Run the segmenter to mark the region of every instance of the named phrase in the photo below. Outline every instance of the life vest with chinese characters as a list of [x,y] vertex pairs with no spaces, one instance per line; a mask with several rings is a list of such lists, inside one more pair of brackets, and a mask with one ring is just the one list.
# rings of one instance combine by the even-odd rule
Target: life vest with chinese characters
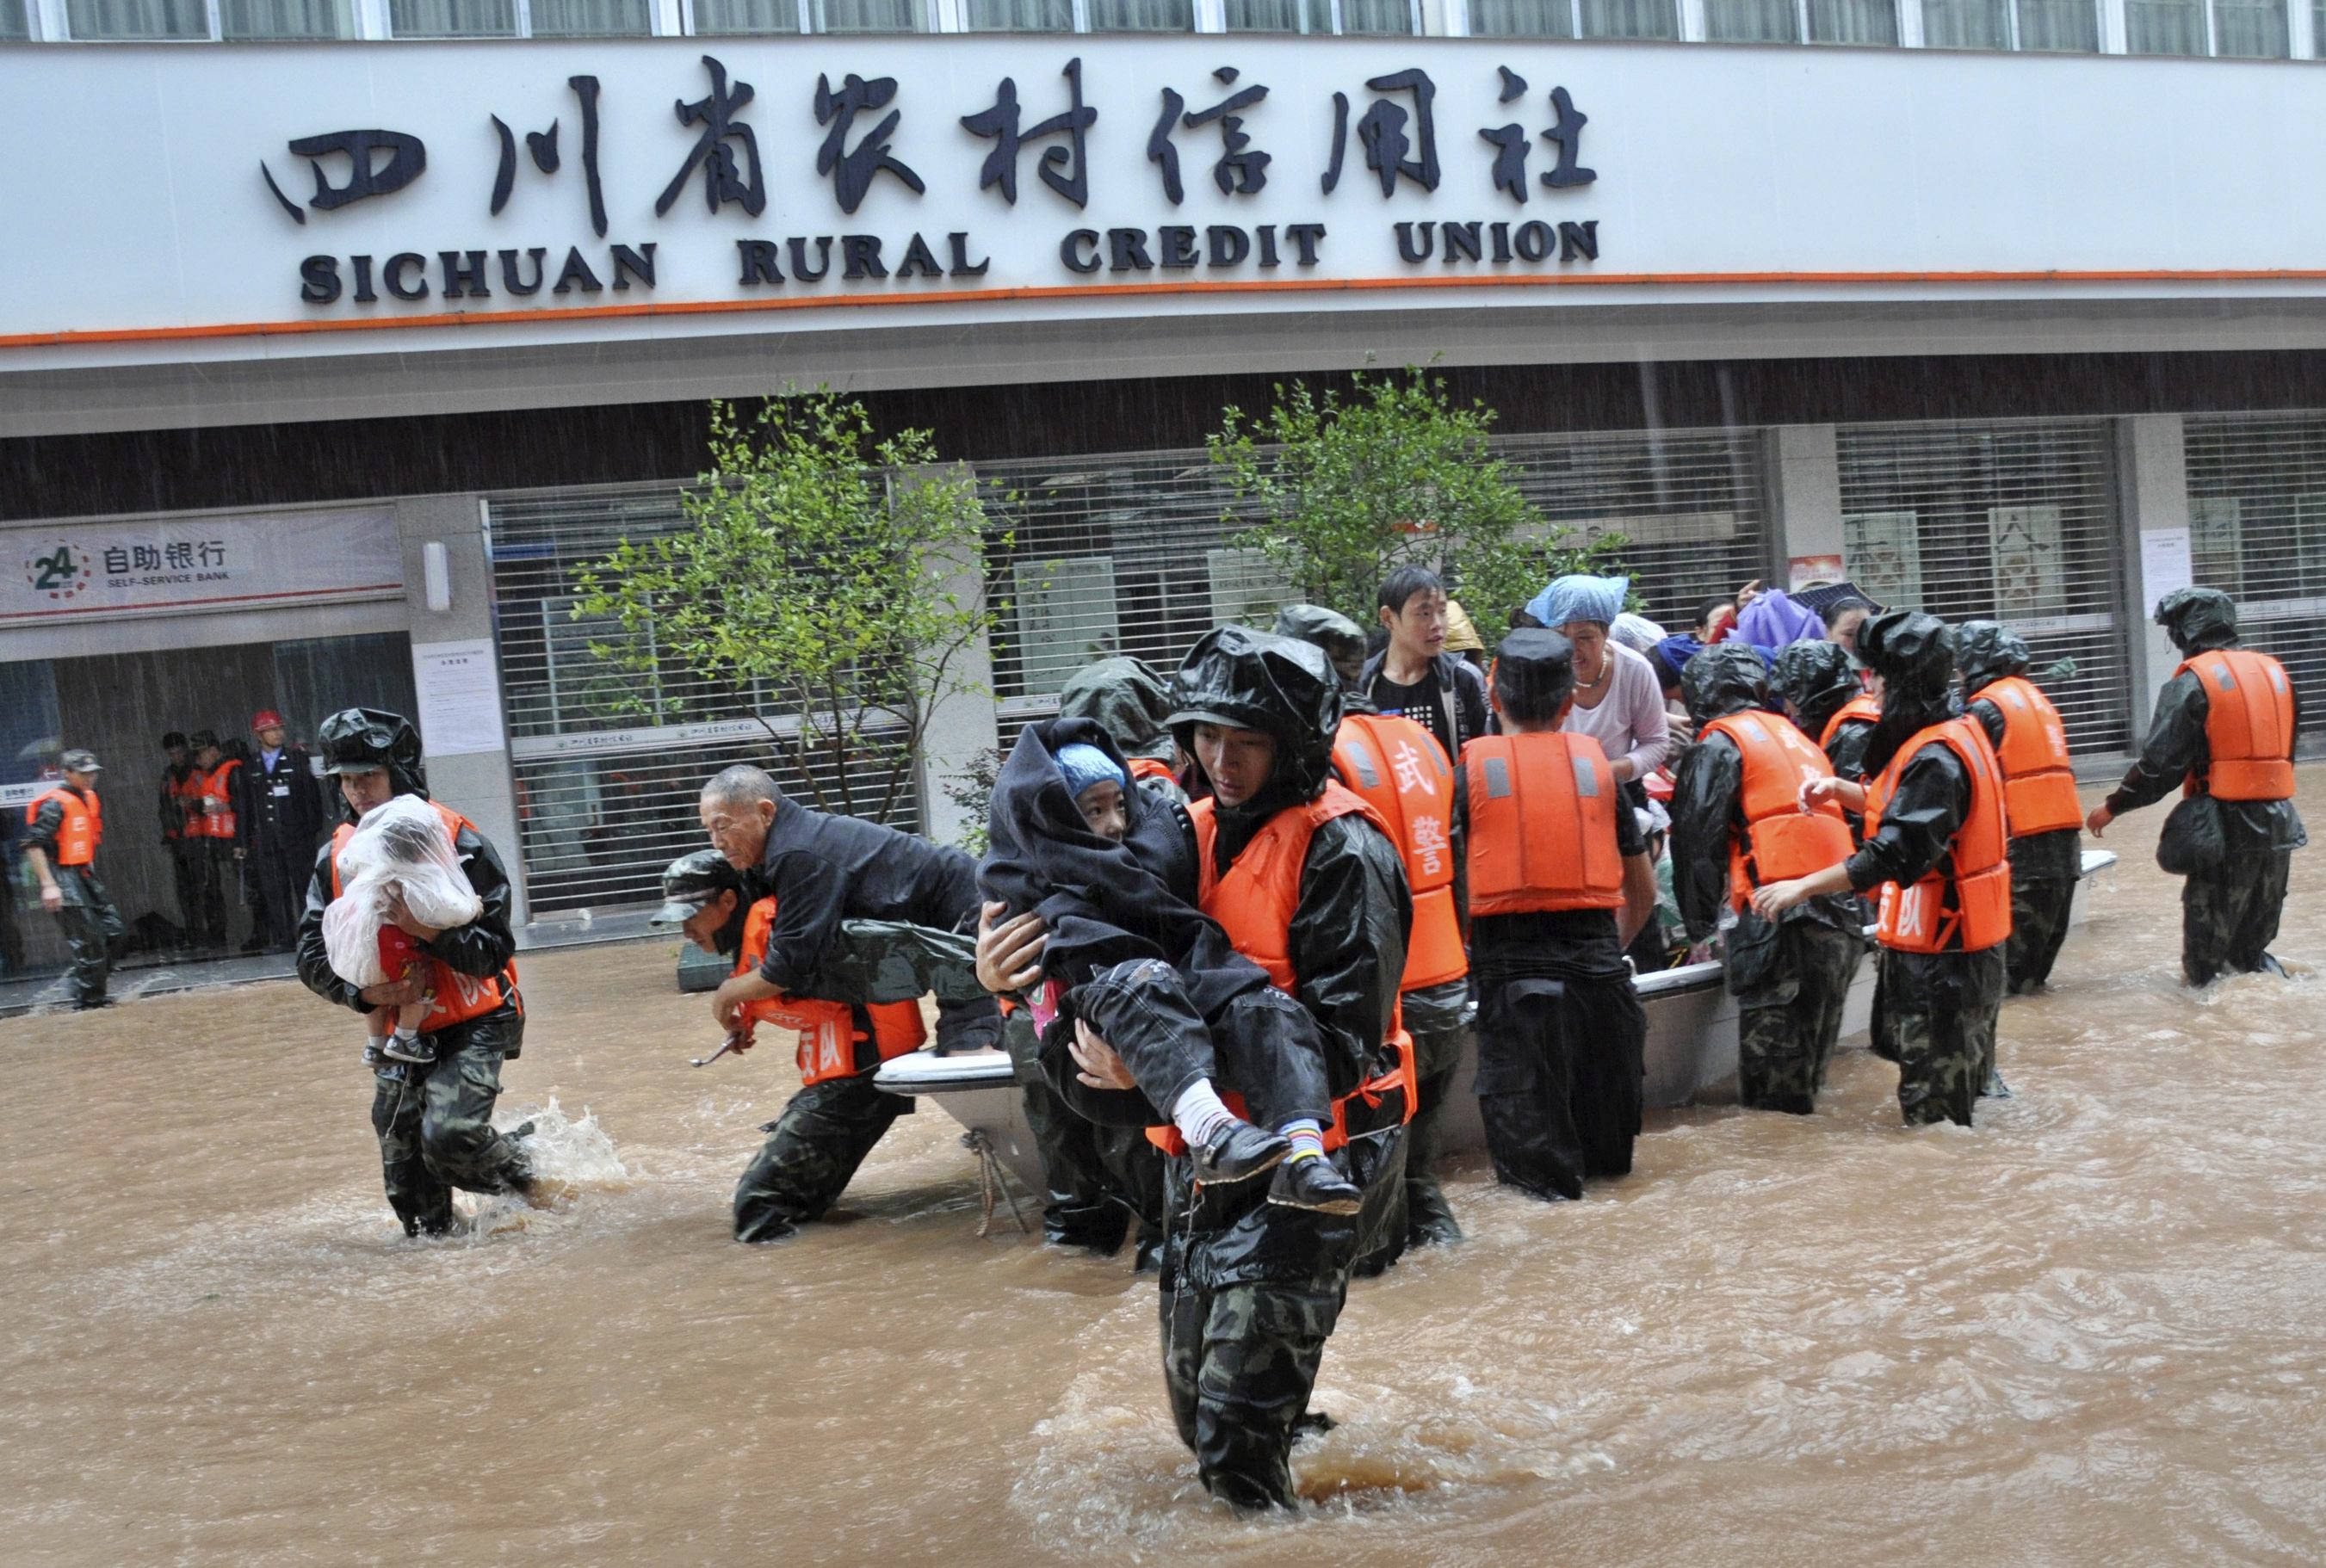
[[1624,904],[1616,812],[1627,809],[1599,742],[1588,736],[1563,731],[1479,737],[1464,749],[1468,818],[1468,895],[1472,916],[1620,907]]
[[[429,1011],[419,1032],[428,1035],[493,1013],[506,1005],[523,1014],[513,958],[494,976],[480,978],[461,973],[432,955],[427,956]],[[332,833],[330,857],[331,896],[336,900],[344,891],[339,857],[357,828],[343,822]],[[474,828],[461,813],[433,800],[429,803],[439,814],[456,844],[460,831]]]
[[237,815],[233,808],[236,776],[242,765],[237,758],[225,758],[207,772],[197,768],[191,777],[200,783],[189,800],[208,807],[189,812],[184,831],[186,837],[232,840],[237,832]]
[[2291,798],[2294,783],[2291,759],[2295,719],[2293,693],[2283,666],[2271,656],[2242,648],[2203,652],[2183,662],[2178,670],[2196,670],[2208,699],[2206,726],[2209,756],[2206,765],[2191,772],[2183,787],[2186,794],[2207,793],[2224,801],[2277,801]]
[[1404,862],[1412,905],[1412,926],[1400,990],[1409,992],[1460,979],[1469,971],[1455,902],[1455,862],[1449,830],[1454,805],[1454,778],[1444,749],[1428,729],[1409,719],[1353,714],[1343,720],[1336,733],[1332,758],[1341,783],[1369,803],[1382,818]]
[[1819,747],[1829,754],[1838,732],[1846,722],[1877,723],[1881,716],[1880,701],[1872,696],[1862,694],[1852,698],[1829,717],[1819,737]]
[[32,828],[43,803],[53,799],[62,803],[63,816],[56,834],[55,857],[59,867],[78,867],[90,865],[102,838],[101,804],[94,790],[84,797],[69,786],[59,785],[35,797],[26,807],[26,825]]
[[[858,1045],[869,1036],[858,1025],[859,1007],[847,1002],[777,996],[744,1004],[746,1028],[762,1022],[797,1032],[797,1061],[804,1086],[855,1075],[860,1071]],[[879,1062],[917,1050],[926,1038],[920,1007],[915,1001],[864,1006]],[[748,912],[735,975],[753,972],[764,962],[777,905],[773,896],[756,901]]]
[[[1198,906],[1220,924],[1236,949],[1264,970],[1279,990],[1295,993],[1298,981],[1290,959],[1290,931],[1307,851],[1317,828],[1344,815],[1360,815],[1388,836],[1389,826],[1364,799],[1330,781],[1317,800],[1279,812],[1260,829],[1223,875],[1215,868],[1216,802],[1208,798],[1189,806],[1200,868]],[[1402,1025],[1401,1006],[1392,1008],[1387,1044],[1395,1053],[1396,1064],[1335,1101],[1323,1141],[1327,1151],[1343,1146],[1353,1137],[1411,1120],[1416,1107],[1414,1044]],[[1185,1142],[1175,1126],[1149,1127],[1147,1138],[1168,1155],[1185,1153]],[[1224,1092],[1221,1099],[1238,1115],[1245,1114],[1241,1096]]]
[[1810,779],[1834,776],[1828,758],[1791,723],[1763,713],[1742,712],[1714,719],[1703,727],[1704,732],[1723,734],[1738,749],[1743,762],[1741,802],[1745,828],[1730,831],[1730,902],[1740,914],[1748,906],[1753,890],[1768,884],[1811,875],[1847,859],[1855,845],[1840,806],[1829,800],[1805,812],[1800,805],[1800,786]]
[[2006,942],[2012,931],[2008,831],[2002,767],[1983,729],[1973,718],[1959,716],[1919,730],[1896,754],[1878,778],[1867,786],[1866,833],[1869,840],[1878,832],[1882,814],[1912,758],[1930,745],[1944,746],[1961,761],[1970,782],[1970,808],[1937,867],[1909,887],[1888,882],[1882,886],[1876,935],[1881,944],[1894,951],[1921,953],[1981,951]]
[[2004,774],[2007,824],[2014,838],[2079,827],[2083,821],[2061,718],[2043,692],[2024,676],[2011,675],[1983,687],[1976,696],[1993,704],[2004,718],[2004,738],[1996,752]]

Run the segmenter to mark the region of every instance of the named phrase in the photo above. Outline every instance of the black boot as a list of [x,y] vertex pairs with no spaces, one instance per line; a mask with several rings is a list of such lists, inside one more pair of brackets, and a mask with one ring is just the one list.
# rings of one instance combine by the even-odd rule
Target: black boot
[[1408,1207],[1408,1246],[1413,1248],[1456,1243],[1465,1236],[1436,1179],[1427,1177],[1409,1179],[1405,1186]]
[[1206,1144],[1189,1149],[1196,1181],[1211,1184],[1227,1184],[1244,1181],[1277,1166],[1290,1151],[1290,1144],[1283,1136],[1242,1120],[1228,1121]]
[[1271,1204],[1339,1215],[1355,1215],[1363,1206],[1363,1190],[1342,1176],[1327,1158],[1316,1156],[1279,1164],[1267,1198]]

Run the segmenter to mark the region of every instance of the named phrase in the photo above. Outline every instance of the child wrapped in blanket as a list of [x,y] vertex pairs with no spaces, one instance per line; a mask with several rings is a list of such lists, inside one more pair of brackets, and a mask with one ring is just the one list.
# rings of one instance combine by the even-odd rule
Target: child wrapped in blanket
[[420,1000],[394,1010],[377,1009],[366,1015],[365,1065],[377,1066],[382,1058],[424,1064],[435,1061],[434,1047],[421,1033],[439,995],[453,978],[395,921],[400,909],[422,924],[450,930],[478,919],[482,904],[461,871],[458,854],[443,818],[424,799],[402,795],[366,814],[339,857],[342,891],[324,913],[323,935],[333,970],[349,985],[363,988],[401,980],[414,964],[428,966],[428,988]]
[[[1311,1016],[1232,945],[1218,924],[1176,895],[1155,868],[1152,847],[1188,836],[1181,807],[1135,784],[1106,731],[1088,719],[1058,719],[1027,727],[997,780],[991,805],[991,849],[980,871],[982,888],[1009,915],[1038,913],[1047,931],[1043,979],[1028,998],[1037,1032],[1072,1031],[1075,1017],[1100,990],[1138,997],[1139,1037],[1112,1036],[1144,1095],[1183,1137],[1199,1182],[1239,1183],[1274,1169],[1270,1202],[1342,1215],[1358,1211],[1363,1193],[1324,1157],[1323,1129],[1332,1105],[1323,1040]],[[1239,1096],[1246,1115],[1239,1115],[1222,1094]],[[1135,987],[1119,983],[1130,970],[1140,971]]]

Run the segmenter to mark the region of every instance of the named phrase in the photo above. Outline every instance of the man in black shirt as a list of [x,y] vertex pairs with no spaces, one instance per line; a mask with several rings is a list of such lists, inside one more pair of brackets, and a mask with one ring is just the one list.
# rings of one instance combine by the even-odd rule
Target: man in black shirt
[[1442,581],[1433,571],[1413,565],[1394,570],[1382,584],[1378,598],[1380,617],[1391,638],[1386,647],[1364,663],[1355,687],[1382,716],[1408,718],[1429,729],[1458,767],[1463,744],[1489,729],[1484,682],[1476,669],[1444,648],[1447,629],[1447,597]]

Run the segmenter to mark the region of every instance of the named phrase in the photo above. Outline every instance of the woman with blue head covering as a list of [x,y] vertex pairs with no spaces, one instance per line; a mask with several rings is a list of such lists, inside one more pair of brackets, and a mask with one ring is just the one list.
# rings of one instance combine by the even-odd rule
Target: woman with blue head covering
[[1629,584],[1627,578],[1572,574],[1556,579],[1525,608],[1529,615],[1541,624],[1562,633],[1573,646],[1574,706],[1563,728],[1597,739],[1619,781],[1638,782],[1661,765],[1671,746],[1661,682],[1645,656],[1611,639],[1610,629],[1623,612]]

